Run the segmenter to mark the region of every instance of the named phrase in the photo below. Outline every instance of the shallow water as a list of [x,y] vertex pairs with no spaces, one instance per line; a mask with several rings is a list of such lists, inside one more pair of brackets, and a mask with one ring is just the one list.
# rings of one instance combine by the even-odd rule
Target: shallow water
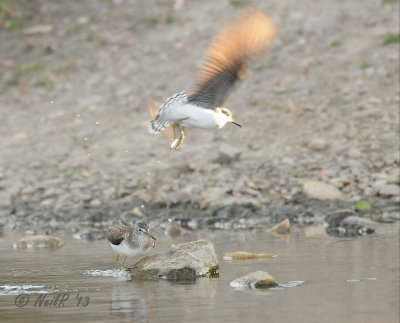
[[[59,235],[67,244],[60,249],[51,251],[15,251],[12,246],[19,236],[4,235],[0,237],[1,270],[0,275],[0,321],[29,321],[52,322],[56,321],[137,322],[294,322],[399,322],[399,229],[390,224],[370,236],[351,239],[328,237],[321,228],[312,227],[294,230],[287,239],[265,232],[246,232],[204,231],[192,232],[173,240],[158,232],[158,244],[152,253],[168,249],[171,244],[206,238],[215,244],[220,263],[220,278],[203,278],[191,283],[180,283],[165,281],[131,281],[127,275],[115,269],[114,254],[106,241],[88,243],[76,240],[67,235]],[[266,270],[280,282],[281,286],[268,290],[235,290],[229,286],[229,281],[256,270]],[[277,253],[277,258],[237,262],[222,260],[224,252],[241,251]],[[60,294],[57,304],[64,297],[64,307],[44,307],[45,301],[55,300]]]

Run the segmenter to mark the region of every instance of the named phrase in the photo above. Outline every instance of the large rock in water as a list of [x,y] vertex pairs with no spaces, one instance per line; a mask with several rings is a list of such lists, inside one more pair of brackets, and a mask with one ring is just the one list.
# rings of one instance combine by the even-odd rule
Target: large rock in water
[[219,266],[217,257],[214,246],[211,242],[204,240],[199,240],[180,244],[172,246],[167,252],[158,254],[144,258],[132,267],[128,269],[131,275],[132,279],[156,279],[181,280],[192,280],[201,277],[218,275],[219,270]]

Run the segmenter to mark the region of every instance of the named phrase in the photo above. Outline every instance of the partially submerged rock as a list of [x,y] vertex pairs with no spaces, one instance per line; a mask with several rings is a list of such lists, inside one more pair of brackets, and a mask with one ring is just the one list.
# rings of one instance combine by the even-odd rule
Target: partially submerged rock
[[290,222],[287,218],[281,222],[277,224],[268,230],[271,232],[279,234],[284,234],[289,232],[290,230]]
[[144,258],[128,270],[133,279],[157,279],[180,280],[192,280],[201,277],[209,276],[210,277],[218,275],[219,269],[218,261],[214,246],[211,242],[204,240],[199,240],[180,244],[172,246],[167,252],[158,254]]
[[16,249],[37,249],[54,248],[58,248],[64,245],[64,242],[59,238],[54,236],[40,235],[30,235],[32,236],[27,236],[20,239],[14,243],[13,247]]
[[351,210],[345,209],[343,210],[339,210],[326,216],[325,220],[327,225],[326,230],[328,234],[337,236],[346,237],[351,237],[358,236],[366,234],[371,234],[375,232],[374,223],[373,221],[357,216],[357,213]]
[[272,258],[277,257],[277,255],[272,253],[254,253],[242,251],[239,251],[235,252],[225,253],[223,257],[224,260],[244,260],[260,258]]
[[262,271],[256,271],[238,278],[230,282],[230,286],[237,289],[254,288],[268,288],[273,287],[278,285],[278,284],[275,280],[269,273]]

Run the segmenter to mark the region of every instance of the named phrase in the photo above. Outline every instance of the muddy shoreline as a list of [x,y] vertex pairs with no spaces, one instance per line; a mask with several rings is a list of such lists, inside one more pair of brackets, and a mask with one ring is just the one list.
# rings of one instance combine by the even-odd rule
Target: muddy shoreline
[[[153,229],[166,232],[179,230],[177,235],[186,230],[259,230],[264,231],[270,228],[275,224],[287,219],[296,227],[325,225],[329,234],[338,235],[333,229],[339,227],[341,220],[350,216],[358,218],[356,222],[357,228],[341,236],[357,236],[373,232],[356,231],[361,227],[366,226],[374,230],[382,225],[398,225],[398,216],[399,212],[397,203],[389,203],[385,200],[373,200],[373,207],[367,210],[357,210],[354,202],[344,201],[322,201],[309,198],[301,193],[289,200],[276,200],[269,205],[261,208],[250,204],[244,205],[230,205],[204,209],[199,206],[188,203],[178,203],[167,205],[161,203],[145,204],[140,201],[115,201],[107,205],[98,207],[82,206],[71,206],[67,208],[57,210],[41,207],[34,203],[22,202],[14,199],[9,213],[4,212],[0,213],[0,231],[8,231],[47,234],[58,231],[67,232],[74,234],[84,240],[94,240],[101,239],[114,218],[120,218],[132,223],[143,221],[147,222]],[[341,216],[336,222],[331,218]]]

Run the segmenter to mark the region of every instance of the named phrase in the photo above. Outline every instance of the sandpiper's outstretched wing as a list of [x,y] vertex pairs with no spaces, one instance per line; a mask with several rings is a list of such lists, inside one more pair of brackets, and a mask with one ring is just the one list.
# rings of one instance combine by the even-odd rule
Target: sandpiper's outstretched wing
[[250,10],[238,16],[214,38],[206,54],[203,66],[200,71],[195,89],[188,97],[188,101],[206,108],[213,109],[222,104],[228,92],[236,81],[243,76],[246,71],[245,63],[249,57],[261,53],[275,39],[276,29],[274,23],[263,12],[256,10]]

